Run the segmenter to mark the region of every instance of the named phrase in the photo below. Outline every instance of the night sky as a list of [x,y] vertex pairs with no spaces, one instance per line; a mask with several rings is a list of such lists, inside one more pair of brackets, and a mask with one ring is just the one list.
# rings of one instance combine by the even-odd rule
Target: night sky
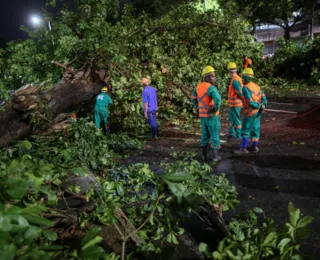
[[24,25],[28,27],[33,27],[30,23],[30,16],[33,14],[37,14],[41,15],[42,10],[45,6],[46,0],[1,0],[0,23],[0,39],[10,40],[25,39],[28,35],[19,29],[20,25]]

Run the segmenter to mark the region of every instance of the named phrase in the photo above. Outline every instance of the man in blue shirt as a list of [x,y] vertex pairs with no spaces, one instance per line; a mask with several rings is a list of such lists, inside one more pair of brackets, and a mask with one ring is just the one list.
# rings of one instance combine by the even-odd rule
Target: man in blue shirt
[[157,96],[156,89],[150,86],[150,82],[148,78],[143,78],[141,81],[142,86],[143,84],[144,89],[142,93],[142,98],[144,113],[145,118],[146,118],[151,130],[152,140],[153,140],[157,139],[158,131],[158,124],[156,118],[156,113],[158,109],[157,102]]

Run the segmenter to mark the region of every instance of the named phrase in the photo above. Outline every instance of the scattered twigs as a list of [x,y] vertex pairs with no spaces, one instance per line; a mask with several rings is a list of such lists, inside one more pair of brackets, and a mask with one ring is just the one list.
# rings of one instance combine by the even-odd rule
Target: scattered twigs
[[[125,230],[122,232],[115,222],[114,225],[116,228],[122,239],[122,245],[121,256],[121,260],[125,260],[125,253],[126,243],[129,238],[131,238],[137,234],[147,223],[151,217],[154,213],[162,197],[163,196],[159,196],[152,211],[144,222],[136,229],[127,235],[124,233],[126,232]],[[119,210],[119,208],[116,208],[116,210]],[[116,216],[119,214],[115,213]],[[125,218],[127,219],[126,216]],[[135,240],[134,237],[133,239]]]

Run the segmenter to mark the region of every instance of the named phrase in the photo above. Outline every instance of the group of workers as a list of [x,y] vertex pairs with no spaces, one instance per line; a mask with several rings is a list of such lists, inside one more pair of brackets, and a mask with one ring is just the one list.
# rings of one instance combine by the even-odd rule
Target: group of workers
[[[260,122],[261,116],[267,105],[267,99],[262,89],[254,81],[254,72],[252,68],[252,60],[246,55],[244,59],[243,69],[241,77],[237,74],[237,66],[235,62],[230,62],[227,67],[230,77],[230,83],[228,87],[229,120],[230,125],[228,135],[229,140],[241,140],[241,144],[240,149],[233,151],[237,154],[244,154],[250,151],[255,152],[259,151],[258,145],[260,136]],[[210,140],[212,148],[212,158],[214,162],[218,162],[222,159],[219,151],[220,147],[220,131],[221,127],[220,120],[220,113],[221,97],[215,85],[216,79],[215,69],[211,66],[206,66],[202,71],[203,81],[194,89],[191,99],[194,105],[198,109],[201,125],[201,148],[202,160],[207,161],[207,149]],[[241,120],[241,110],[243,110],[243,123]],[[252,141],[250,148],[248,145],[250,138]]]
[[[255,152],[259,151],[258,145],[260,136],[260,122],[261,116],[267,105],[267,100],[265,95],[260,86],[254,83],[254,72],[252,68],[252,60],[245,54],[241,78],[237,72],[237,66],[235,62],[229,62],[227,67],[230,77],[230,83],[228,87],[229,123],[228,139],[231,141],[236,140],[241,140],[241,144],[240,149],[233,151],[237,154],[244,154],[250,151]],[[220,117],[221,96],[215,86],[216,80],[216,74],[215,69],[211,66],[205,66],[202,71],[202,81],[194,90],[191,97],[191,101],[198,111],[201,125],[201,153],[203,161],[208,161],[208,147],[210,141],[212,148],[212,160],[217,163],[222,159],[219,151],[220,147],[220,132],[221,128]],[[158,109],[157,102],[157,94],[156,89],[150,86],[150,80],[147,78],[142,78],[141,83],[144,88],[142,95],[142,99],[144,115],[150,127],[152,140],[157,139],[159,132],[159,127],[156,118],[156,113]],[[96,98],[96,102],[94,111],[96,128],[100,128],[100,121],[103,120],[107,133],[109,129],[108,122],[108,110],[105,108],[112,103],[111,97],[106,93],[108,89],[104,87],[101,93]],[[243,122],[241,119],[241,110],[243,110]],[[248,146],[250,138],[252,140],[251,147]]]

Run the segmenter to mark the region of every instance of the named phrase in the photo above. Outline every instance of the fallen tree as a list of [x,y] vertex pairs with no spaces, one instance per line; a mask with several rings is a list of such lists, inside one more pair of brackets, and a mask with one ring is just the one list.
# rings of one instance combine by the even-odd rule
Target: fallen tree
[[96,95],[100,92],[101,86],[88,80],[77,80],[73,81],[68,79],[69,80],[62,80],[47,92],[41,93],[40,88],[29,85],[21,89],[17,90],[12,99],[6,104],[2,108],[0,115],[0,146],[5,146],[12,142],[26,137],[32,133],[34,127],[32,124],[32,117],[36,116],[40,125],[36,125],[38,130],[45,130],[57,121],[54,120],[59,114],[64,113],[73,107],[92,101]]

